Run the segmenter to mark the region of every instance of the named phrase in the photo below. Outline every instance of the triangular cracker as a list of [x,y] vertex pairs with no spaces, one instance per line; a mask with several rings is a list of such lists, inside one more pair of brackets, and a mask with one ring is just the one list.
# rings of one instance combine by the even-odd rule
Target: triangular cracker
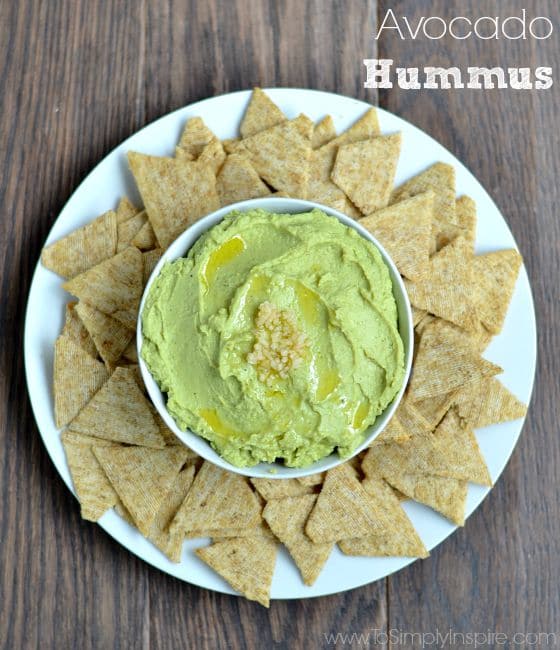
[[315,543],[311,541],[304,531],[307,519],[315,504],[317,496],[312,494],[269,501],[263,512],[263,516],[274,534],[286,547],[297,566],[306,585],[312,585],[318,577],[332,550],[334,544],[330,542],[324,543]]
[[472,262],[473,278],[475,285],[475,304],[482,324],[493,334],[497,334],[501,331],[514,289],[516,281],[522,262],[521,256],[517,250],[509,249],[490,253],[474,257]]
[[414,406],[427,422],[431,430],[435,429],[444,416],[454,403],[456,394],[460,388],[423,399],[414,402]]
[[240,127],[241,137],[246,138],[260,132],[271,128],[286,121],[287,119],[283,112],[277,106],[266,94],[263,90],[257,87],[253,91],[242,121]]
[[491,480],[484,460],[480,452],[476,438],[471,430],[463,429],[457,416],[453,411],[449,411],[434,433],[415,436],[401,443],[375,444],[370,447],[362,462],[362,468],[367,477],[379,475],[390,478],[394,474],[422,474],[442,476],[475,482],[484,485],[491,485]]
[[214,211],[219,207],[215,176],[210,166],[174,158],[156,157],[129,151],[128,157],[130,166],[146,208],[149,219],[158,240],[163,248],[167,248],[188,226],[204,215]]
[[376,443],[374,442],[385,442],[406,440],[409,436],[408,432],[405,429],[399,419],[397,414],[394,414],[383,430],[371,445]]
[[117,224],[119,224],[127,221],[139,212],[140,210],[134,206],[130,200],[125,196],[120,199],[116,212]]
[[477,211],[476,202],[471,198],[465,195],[463,195],[456,200],[456,221],[461,230],[462,235],[468,243],[474,253],[476,237],[477,221]]
[[362,485],[369,496],[372,503],[372,508],[380,513],[380,518],[384,523],[383,529],[374,535],[342,540],[338,544],[343,553],[348,555],[371,556],[384,556],[427,557],[429,553],[413,526],[393,491],[383,479],[378,477],[364,479]]
[[426,505],[442,514],[458,526],[463,526],[465,518],[465,509],[468,487],[467,481],[444,477],[416,474],[408,474],[392,473],[384,477],[392,486],[408,497]]
[[159,261],[164,252],[162,248],[156,248],[156,249],[144,252],[142,255],[143,261],[143,286],[146,285],[152,272]]
[[60,437],[65,450],[67,462],[72,476],[73,483],[81,508],[81,518],[91,521],[97,521],[106,511],[117,503],[118,497],[92,451],[92,445],[117,447],[114,443],[75,433],[65,430]]
[[434,193],[429,191],[394,204],[359,220],[359,223],[375,236],[392,258],[401,274],[411,280],[416,281],[421,280],[427,276],[429,269],[429,259],[432,231],[432,220]]
[[309,175],[309,160],[311,152],[310,139],[303,134],[305,118],[301,114],[298,118],[278,125],[243,140],[243,145],[250,155],[250,161],[260,176],[274,188],[295,198],[305,198],[306,194]]
[[427,314],[428,313],[426,310],[422,310],[417,308],[413,306],[411,306],[413,324],[415,328],[422,320]]
[[133,337],[127,346],[122,353],[122,358],[131,363],[138,364],[138,355],[137,350],[136,339],[133,335]]
[[93,358],[81,347],[65,336],[60,336],[55,343],[53,388],[54,392],[54,400],[55,420],[57,428],[63,427],[73,419],[108,379],[108,373],[103,363]]
[[[195,158],[189,151],[178,146],[175,149],[175,158],[182,161],[191,161],[195,160]],[[209,145],[204,145],[207,146]]]
[[139,232],[143,226],[147,223],[147,217],[145,211],[141,211],[124,221],[117,224],[118,235],[117,252],[120,252],[129,246],[134,238]]
[[347,199],[343,191],[331,180],[330,176],[336,154],[336,147],[331,147],[325,146],[311,152],[309,166],[309,178],[307,188],[307,198],[308,200],[317,202],[337,210],[345,212],[346,203]]
[[433,239],[432,251],[439,250],[444,242],[437,239],[442,238],[446,241],[450,241],[461,231],[456,226],[456,209],[455,170],[453,166],[445,163],[438,162],[419,174],[410,179],[396,189],[391,196],[390,204],[395,203],[432,189],[435,195],[434,206]]
[[498,380],[494,378],[486,378],[479,381],[471,383],[461,388],[454,397],[454,403],[460,418],[464,421],[465,425],[474,428],[484,427],[489,425],[522,418],[526,415],[527,407],[519,400]]
[[382,529],[382,523],[376,517],[376,513],[372,511],[370,500],[351,466],[346,463],[328,471],[318,499],[308,519],[305,530],[306,534],[315,542],[336,542],[342,539],[360,537],[376,533]]
[[342,145],[369,139],[380,134],[380,129],[376,107],[371,107],[346,130],[337,137],[329,142],[327,146],[336,147]]
[[122,252],[77,276],[64,284],[63,288],[80,299],[114,318],[133,330],[136,328],[137,313],[142,293],[142,275],[143,271],[142,256],[139,250],[131,246]]
[[74,431],[109,440],[135,445],[157,448],[163,448],[165,444],[151,410],[150,404],[144,396],[137,385],[133,371],[124,367],[118,367],[105,384],[71,422],[69,427]]
[[295,478],[291,479],[275,479],[251,478],[251,482],[259,494],[267,501],[281,498],[301,496],[312,492],[312,488],[306,486]]
[[260,178],[254,168],[244,155],[233,154],[228,156],[221,169],[217,177],[217,190],[220,198],[220,202],[222,206],[228,205],[239,201],[266,196],[270,194],[270,190]]
[[227,472],[210,463],[205,461],[198,473],[186,499],[181,506],[170,528],[181,530],[185,535],[193,531],[223,528],[250,528],[255,526],[259,520],[261,508],[256,496],[250,487],[246,479],[240,475],[231,472]]
[[117,220],[115,212],[108,211],[91,222],[43,249],[41,256],[41,260],[44,266],[66,279],[73,278],[115,254],[117,249]]
[[470,382],[477,381],[483,377],[490,377],[498,374],[502,371],[500,367],[483,358],[470,346],[468,341],[461,341],[455,332],[442,321],[436,321],[424,330],[416,354],[413,371],[408,390],[410,399],[414,402],[450,392]]
[[191,486],[194,479],[195,469],[194,465],[189,465],[181,470],[173,482],[171,487],[165,496],[161,504],[148,534],[148,539],[162,551],[172,562],[180,562],[181,552],[184,540],[184,536],[177,533],[171,534],[169,527],[179,508],[186,496]]
[[477,327],[478,321],[474,291],[474,277],[472,261],[472,251],[467,241],[462,237],[458,237],[432,257],[428,274],[425,278],[417,282],[405,281],[411,303],[418,308],[426,310],[430,313],[452,322],[468,330],[473,330]]
[[186,535],[187,539],[194,538],[210,537],[215,542],[233,538],[238,538],[254,536],[264,536],[272,539],[276,539],[265,521],[260,519],[256,525],[249,528],[217,528],[195,531],[191,531]]
[[71,339],[75,343],[95,359],[99,356],[94,342],[77,313],[75,308],[78,303],[74,301],[67,304],[65,314],[65,323],[62,330],[61,335]]
[[217,175],[226,158],[226,154],[222,144],[217,138],[213,138],[202,150],[200,155],[197,159],[197,162],[202,165],[206,165],[210,167],[215,175]]
[[333,116],[327,115],[318,123],[314,127],[311,142],[312,149],[317,149],[331,141],[336,137],[336,131],[332,117]]
[[319,472],[313,474],[302,477],[298,477],[297,479],[302,485],[307,486],[318,486],[323,484],[326,472]]
[[145,536],[149,535],[153,523],[170,489],[186,459],[186,450],[182,447],[173,446],[162,449],[150,449],[143,447],[104,447],[94,446],[93,451],[114,489],[123,503],[138,529]]
[[414,402],[451,392],[463,385],[478,380],[484,377],[493,376],[503,371],[500,367],[481,357],[472,347],[467,336],[462,340],[456,331],[439,320],[430,324],[423,332],[416,354],[413,371],[408,390],[410,399]]
[[430,423],[417,408],[408,395],[407,394],[401,402],[396,412],[396,414],[405,432],[407,433],[408,437],[419,435],[431,432],[433,428]]
[[178,145],[178,147],[186,151],[192,160],[199,157],[203,150],[215,137],[214,133],[208,128],[201,117],[196,116],[188,120],[181,135]]
[[270,539],[260,536],[255,536],[238,539],[233,539],[219,542],[210,546],[196,549],[197,555],[228,582],[234,590],[239,592],[248,599],[258,602],[265,607],[269,607],[270,589],[276,561],[277,543]]
[[142,251],[148,251],[158,247],[158,243],[154,232],[150,222],[147,220],[134,237],[130,243]]
[[393,134],[386,136],[378,136],[364,141],[343,145],[339,147],[331,175],[331,179],[339,186],[358,209],[367,214],[384,207],[388,204],[392,189],[401,145],[401,134]]
[[121,356],[133,338],[134,332],[130,329],[118,321],[83,302],[79,302],[76,307],[76,311],[94,342],[98,352],[101,357],[109,367],[113,367]]

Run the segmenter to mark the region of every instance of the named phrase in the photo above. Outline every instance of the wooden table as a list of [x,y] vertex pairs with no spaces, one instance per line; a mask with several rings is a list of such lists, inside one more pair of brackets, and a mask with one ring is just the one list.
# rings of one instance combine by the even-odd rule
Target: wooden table
[[[364,58],[391,58],[401,66],[444,65],[536,66],[557,64],[560,53],[557,34],[545,41],[409,40],[386,34],[377,43],[373,38],[377,22],[389,7],[415,21],[420,16],[517,15],[526,4],[530,14],[550,16],[558,27],[560,8],[557,2],[428,1],[290,0],[171,0],[51,0],[0,2],[0,198],[2,209],[0,224],[0,439],[3,451],[0,461],[0,644],[7,649],[166,648],[321,647],[327,645],[326,633],[371,634],[369,648],[391,645],[372,630],[416,633],[501,631],[507,634],[553,632],[559,635],[560,533],[559,339],[560,269],[558,80],[549,91],[477,90],[364,90]],[[44,450],[27,400],[22,361],[23,317],[31,275],[49,228],[72,192],[91,168],[119,142],[153,119],[195,100],[255,85],[309,87],[342,93],[379,104],[420,126],[464,161],[495,199],[518,241],[531,278],[538,318],[540,359],[531,411],[519,444],[503,476],[478,511],[426,561],[416,563],[388,579],[343,594],[312,600],[273,602],[270,611],[239,598],[209,592],[178,581],[143,563],[116,543],[97,526],[80,520],[77,503],[60,479]]]

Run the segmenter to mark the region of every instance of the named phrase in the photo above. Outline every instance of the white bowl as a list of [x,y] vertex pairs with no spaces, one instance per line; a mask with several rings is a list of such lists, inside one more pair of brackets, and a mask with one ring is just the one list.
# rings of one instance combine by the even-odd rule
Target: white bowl
[[142,358],[141,351],[143,339],[141,317],[145,302],[151,286],[165,262],[175,260],[186,255],[193,244],[204,232],[220,222],[226,215],[235,210],[242,212],[260,208],[273,213],[301,213],[316,208],[338,219],[345,225],[352,228],[376,246],[389,270],[398,311],[399,329],[404,348],[405,374],[402,386],[393,400],[368,429],[363,442],[355,449],[353,457],[370,444],[382,431],[398,406],[409,378],[413,351],[413,328],[410,304],[402,279],[389,255],[374,237],[353,219],[331,208],[313,202],[288,198],[263,198],[249,200],[226,206],[195,222],[169,246],[154,269],[145,287],[140,306],[137,327],[137,344],[140,369],[149,395],[155,407],[167,425],[183,443],[205,459],[226,470],[252,477],[279,479],[301,477],[330,469],[348,460],[334,453],[304,468],[291,468],[278,463],[262,463],[249,467],[236,467],[222,458],[205,439],[189,430],[182,431],[166,408],[166,400]]

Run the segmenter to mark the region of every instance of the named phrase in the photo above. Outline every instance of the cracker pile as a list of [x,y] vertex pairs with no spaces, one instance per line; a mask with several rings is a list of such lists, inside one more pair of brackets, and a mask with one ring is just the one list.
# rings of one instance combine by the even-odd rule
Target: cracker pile
[[[522,260],[516,250],[503,250],[475,256],[476,206],[468,196],[456,198],[454,168],[440,162],[394,189],[401,134],[381,134],[374,107],[338,137],[330,115],[315,125],[305,114],[289,120],[261,89],[255,89],[240,128],[240,137],[220,142],[198,116],[187,121],[173,157],[158,157],[130,151],[128,160],[145,207],[141,210],[124,197],[117,207],[43,250],[42,264],[65,279],[64,288],[78,300],[67,303],[65,323],[54,352],[54,412],[84,519],[95,521],[112,507],[174,562],[180,562],[185,538],[210,537],[213,542],[195,553],[241,594],[267,607],[278,546],[284,544],[308,586],[314,583],[336,544],[345,555],[426,557],[427,550],[400,504],[406,498],[425,504],[458,525],[463,525],[468,482],[492,484],[473,429],[525,416],[526,408],[496,378],[502,369],[481,356],[492,337],[500,333]],[[198,457],[175,438],[148,401],[138,369],[135,335],[138,307],[146,281],[164,249],[197,218],[231,202],[277,194],[309,199],[343,211],[359,220],[388,250],[405,280],[414,311],[416,343],[412,376],[405,396],[390,424],[366,452],[327,472],[299,479],[249,479],[222,470]]]

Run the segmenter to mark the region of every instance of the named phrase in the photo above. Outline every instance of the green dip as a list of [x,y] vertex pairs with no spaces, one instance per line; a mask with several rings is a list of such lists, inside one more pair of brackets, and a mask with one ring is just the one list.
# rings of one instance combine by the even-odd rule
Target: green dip
[[290,467],[304,467],[336,451],[343,457],[348,456],[365,438],[365,431],[393,399],[402,385],[404,374],[403,344],[398,331],[397,312],[389,272],[377,248],[349,227],[317,210],[301,214],[272,214],[261,209],[243,213],[233,212],[201,236],[185,257],[164,265],[151,287],[142,313],[143,345],[141,355],[167,399],[167,408],[181,429],[188,429],[207,439],[217,452],[230,463],[239,467],[280,460]]

